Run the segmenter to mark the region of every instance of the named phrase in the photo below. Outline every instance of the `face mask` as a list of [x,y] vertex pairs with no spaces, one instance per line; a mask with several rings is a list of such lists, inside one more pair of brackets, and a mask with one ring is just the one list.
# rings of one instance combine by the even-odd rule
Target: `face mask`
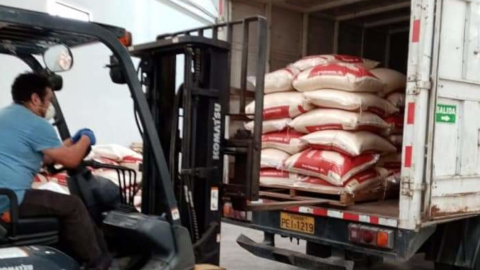
[[53,119],[54,118],[56,113],[55,108],[52,103],[51,105],[51,102],[47,109],[45,113],[45,114],[44,118],[49,121]]

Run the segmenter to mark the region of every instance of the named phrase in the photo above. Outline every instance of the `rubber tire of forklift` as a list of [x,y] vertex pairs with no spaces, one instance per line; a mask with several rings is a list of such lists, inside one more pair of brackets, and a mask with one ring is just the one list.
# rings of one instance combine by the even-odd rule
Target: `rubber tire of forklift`
[[327,258],[331,256],[332,254],[331,247],[324,245],[312,242],[307,242],[306,247],[306,251],[307,255],[310,255],[322,258]]
[[367,255],[347,250],[345,250],[345,259],[348,260],[353,261],[355,264],[355,269],[360,268],[364,269],[365,268],[370,268],[374,266],[383,262],[383,258],[382,257]]

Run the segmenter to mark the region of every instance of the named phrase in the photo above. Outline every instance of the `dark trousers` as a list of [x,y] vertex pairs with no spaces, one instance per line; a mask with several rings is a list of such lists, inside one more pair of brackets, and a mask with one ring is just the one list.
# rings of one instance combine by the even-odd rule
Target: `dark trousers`
[[39,190],[27,190],[24,199],[19,208],[19,214],[20,218],[48,217],[55,217],[59,218],[61,224],[60,233],[60,239],[62,243],[68,245],[77,257],[85,263],[89,265],[96,265],[102,258],[104,249],[106,249],[106,245],[102,235],[93,223],[87,210],[81,199],[76,196],[65,195],[49,191]]

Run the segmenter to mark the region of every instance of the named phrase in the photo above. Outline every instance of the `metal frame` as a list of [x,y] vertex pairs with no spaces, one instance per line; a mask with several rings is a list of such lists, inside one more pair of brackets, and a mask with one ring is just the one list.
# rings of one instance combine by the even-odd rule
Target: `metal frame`
[[[57,36],[58,42],[62,42],[62,37],[64,33],[74,34],[85,38],[76,42],[75,46],[87,44],[97,41],[101,42],[108,47],[119,61],[134,102],[136,104],[144,132],[144,139],[149,142],[153,154],[153,158],[160,177],[158,179],[163,187],[161,191],[163,197],[167,217],[170,222],[175,225],[180,225],[180,217],[170,178],[168,167],[164,155],[149,109],[134,67],[127,50],[118,40],[113,31],[118,30],[118,28],[109,27],[96,24],[55,17],[42,13],[2,6],[0,6],[0,22],[26,28],[28,28],[35,24],[36,29],[49,29],[48,37]],[[14,51],[18,54],[25,53],[23,54],[42,53],[38,50],[32,51],[23,51],[21,46]],[[12,54],[12,50],[5,50],[5,47],[0,53]]]

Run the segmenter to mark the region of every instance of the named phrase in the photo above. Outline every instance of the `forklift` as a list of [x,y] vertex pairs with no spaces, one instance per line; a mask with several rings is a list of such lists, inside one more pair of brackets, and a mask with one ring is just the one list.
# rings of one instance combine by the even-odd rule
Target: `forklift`
[[[70,193],[82,199],[94,220],[103,230],[110,248],[122,269],[128,270],[153,269],[190,270],[199,264],[219,265],[221,223],[224,197],[227,193],[234,204],[241,208],[246,206],[248,199],[258,197],[258,176],[259,172],[261,125],[257,125],[253,133],[241,131],[231,137],[225,134],[229,123],[248,119],[243,108],[248,96],[257,98],[255,118],[261,120],[266,53],[266,20],[260,17],[160,36],[153,42],[131,47],[131,35],[125,29],[97,23],[79,21],[0,5],[0,53],[17,57],[35,72],[48,75],[56,91],[62,90],[63,80],[59,73],[71,69],[74,59],[70,49],[95,43],[104,43],[112,52],[109,65],[111,78],[114,83],[127,85],[133,100],[135,117],[144,143],[141,186],[142,202],[140,211],[133,206],[133,198],[140,190],[124,188],[141,182],[130,168],[85,161],[77,168],[67,170]],[[21,219],[18,214],[18,200],[10,189],[0,189],[0,195],[8,197],[11,204],[10,210],[11,222],[0,222],[0,269],[73,270],[80,269],[78,262],[64,251],[58,249],[59,221],[52,217]],[[247,91],[248,38],[241,51],[244,68],[240,90],[230,88],[230,70],[234,33],[238,30],[248,37],[251,27],[256,29],[258,39],[262,41],[257,51],[255,92]],[[105,198],[100,179],[92,175],[89,168],[106,168],[115,170],[121,179],[117,194],[111,198]],[[54,96],[53,102],[56,112],[54,124],[63,140],[71,137],[59,100]],[[176,90],[175,73],[178,54],[184,56],[184,81]],[[225,181],[224,166],[232,167],[235,180]],[[239,111],[233,114],[230,107],[233,98],[240,101]],[[131,56],[140,58],[138,69],[133,66]],[[49,168],[53,172],[63,171],[63,168]],[[40,63],[39,56],[44,58],[44,64]]]

